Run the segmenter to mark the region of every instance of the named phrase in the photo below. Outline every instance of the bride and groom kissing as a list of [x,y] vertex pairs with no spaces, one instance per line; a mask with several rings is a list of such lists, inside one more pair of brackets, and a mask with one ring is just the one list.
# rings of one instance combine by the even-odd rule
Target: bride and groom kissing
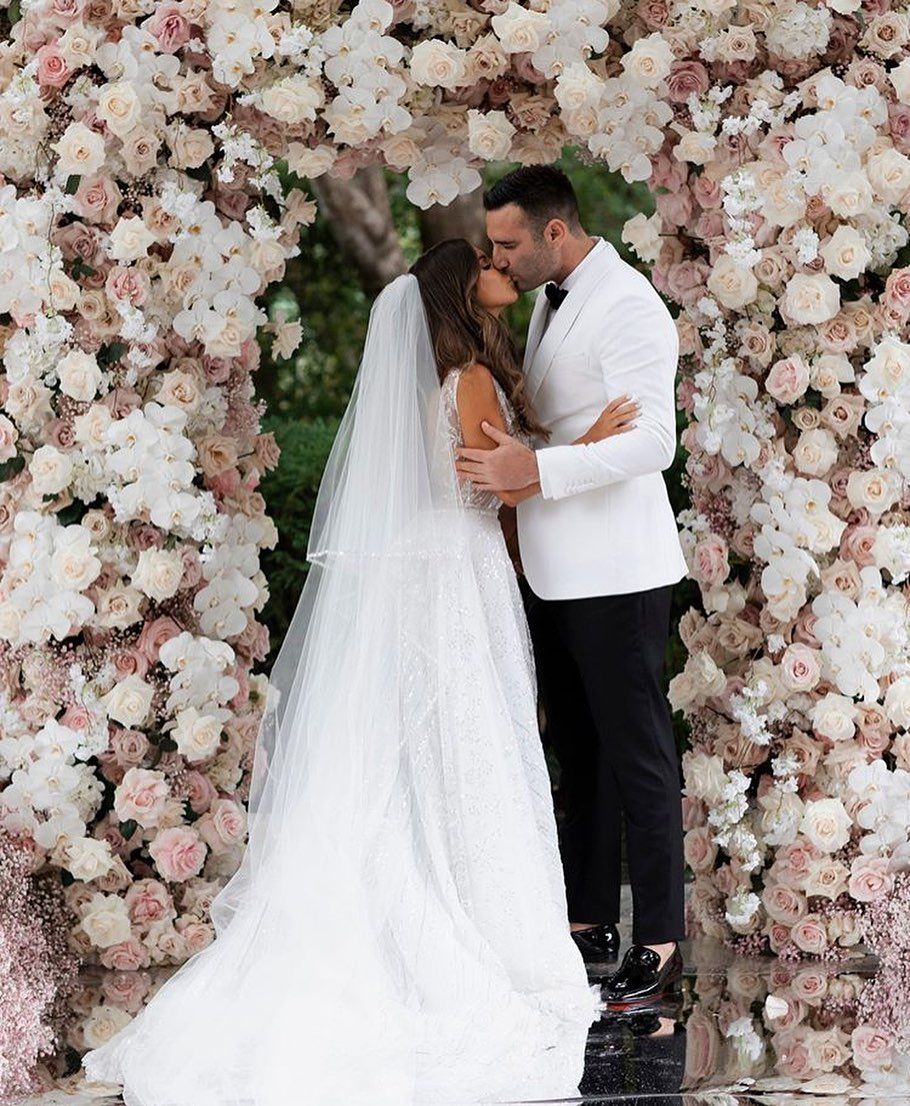
[[[653,286],[604,239],[584,232],[571,181],[555,166],[529,166],[506,175],[484,194],[489,256],[462,238],[437,243],[381,292],[373,305],[358,376],[320,487],[306,556],[312,565],[268,682],[276,689],[264,711],[251,784],[249,841],[240,866],[210,905],[218,937],[165,981],[135,1018],[82,1060],[89,1078],[122,1085],[125,1099],[155,1106],[276,1106],[301,1097],[324,1105],[409,1106],[574,1097],[583,1074],[587,1030],[605,1012],[648,1007],[679,984],[684,931],[683,850],[679,767],[662,679],[672,587],[687,571],[662,474],[675,455],[676,326]],[[623,825],[633,901],[633,940],[616,971],[592,985],[587,973],[618,960]],[[522,365],[501,312],[524,292],[539,287]],[[559,769],[564,816],[559,834],[539,725],[540,704]]]

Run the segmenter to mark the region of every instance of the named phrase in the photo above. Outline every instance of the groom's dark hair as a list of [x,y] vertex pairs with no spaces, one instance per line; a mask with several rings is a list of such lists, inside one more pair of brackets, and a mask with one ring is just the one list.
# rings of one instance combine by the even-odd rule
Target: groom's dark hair
[[556,218],[562,219],[573,232],[581,230],[577,198],[571,182],[565,173],[554,165],[529,165],[513,170],[498,181],[483,195],[483,204],[486,211],[495,210],[512,203],[522,209],[536,233],[540,233],[550,220]]

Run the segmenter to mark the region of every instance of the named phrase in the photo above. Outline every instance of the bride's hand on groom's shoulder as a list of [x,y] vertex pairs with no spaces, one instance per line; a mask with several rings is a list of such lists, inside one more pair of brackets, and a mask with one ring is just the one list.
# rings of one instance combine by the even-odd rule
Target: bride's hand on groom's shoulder
[[588,444],[632,430],[635,425],[635,420],[640,411],[640,404],[625,394],[610,402],[585,434],[575,440],[572,444]]

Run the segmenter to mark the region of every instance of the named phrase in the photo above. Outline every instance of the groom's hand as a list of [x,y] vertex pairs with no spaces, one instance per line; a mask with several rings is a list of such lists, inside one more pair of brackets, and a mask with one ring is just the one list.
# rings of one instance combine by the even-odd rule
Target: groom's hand
[[484,433],[498,445],[492,450],[461,448],[457,449],[456,469],[460,479],[470,479],[476,488],[498,492],[519,490],[537,482],[539,478],[536,455],[534,451],[484,420],[481,425]]

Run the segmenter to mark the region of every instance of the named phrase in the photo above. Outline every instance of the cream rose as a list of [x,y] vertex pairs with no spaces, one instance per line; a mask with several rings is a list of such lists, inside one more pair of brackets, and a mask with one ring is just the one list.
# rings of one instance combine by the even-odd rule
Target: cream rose
[[113,260],[125,262],[135,261],[146,256],[149,248],[156,240],[155,236],[145,225],[144,221],[138,217],[121,218],[110,234],[107,249],[108,254]]
[[102,379],[102,372],[94,355],[74,348],[66,354],[57,365],[57,370],[61,391],[72,398],[84,402],[94,399]]
[[420,41],[414,48],[411,59],[411,75],[414,81],[422,85],[455,89],[466,82],[467,64],[465,52],[453,44],[435,39]]
[[73,471],[73,462],[69,456],[51,445],[43,445],[34,451],[28,466],[34,489],[38,494],[56,494],[68,487]]
[[155,689],[136,674],[131,674],[114,685],[100,700],[110,718],[128,727],[137,727],[146,720]]
[[175,595],[179,588],[184,572],[184,561],[179,549],[169,550],[153,548],[148,548],[140,551],[136,567],[131,576],[132,585],[151,598],[159,602]]
[[807,802],[800,826],[800,832],[818,849],[826,853],[835,853],[849,842],[852,822],[839,798],[826,798],[819,800]]
[[105,145],[103,137],[81,122],[76,121],[70,124],[52,148],[58,153],[57,172],[60,177],[67,177],[71,175],[89,176],[99,171],[105,161]]
[[658,32],[637,38],[631,49],[624,52],[621,62],[623,69],[632,82],[642,88],[654,89],[669,75],[674,59],[674,54],[669,42]]
[[473,109],[468,112],[468,145],[472,153],[487,160],[507,160],[510,151],[512,138],[516,131],[504,112],[500,111],[483,112]]
[[213,755],[219,747],[223,726],[222,722],[218,717],[201,713],[193,707],[176,713],[176,725],[171,734],[177,745],[178,751],[190,762],[203,760]]
[[131,934],[131,926],[125,901],[119,895],[96,892],[83,908],[84,912],[81,918],[81,926],[92,945],[98,948],[107,948],[128,940]]
[[867,166],[868,178],[876,194],[888,203],[895,204],[899,203],[905,198],[910,187],[910,158],[892,147],[870,157]]
[[66,846],[64,852],[64,866],[76,879],[87,882],[105,875],[114,865],[110,842],[90,837],[72,839]]
[[781,309],[791,321],[797,324],[819,324],[837,315],[840,304],[840,296],[838,287],[827,274],[818,273],[814,274],[796,273],[788,281],[781,303]]
[[128,81],[124,80],[108,84],[102,87],[98,98],[97,111],[99,118],[103,119],[111,131],[120,138],[124,138],[140,121],[142,105],[135,87]]
[[814,476],[824,476],[838,460],[838,449],[835,437],[829,430],[820,428],[803,431],[793,451],[793,458],[799,472]]
[[724,253],[719,256],[713,267],[706,283],[708,289],[724,307],[735,309],[741,308],[754,301],[758,288],[758,281],[751,269],[735,260],[731,255]]
[[867,246],[863,237],[851,226],[841,225],[819,250],[828,274],[845,280],[854,279],[864,272],[871,259],[871,253]]

